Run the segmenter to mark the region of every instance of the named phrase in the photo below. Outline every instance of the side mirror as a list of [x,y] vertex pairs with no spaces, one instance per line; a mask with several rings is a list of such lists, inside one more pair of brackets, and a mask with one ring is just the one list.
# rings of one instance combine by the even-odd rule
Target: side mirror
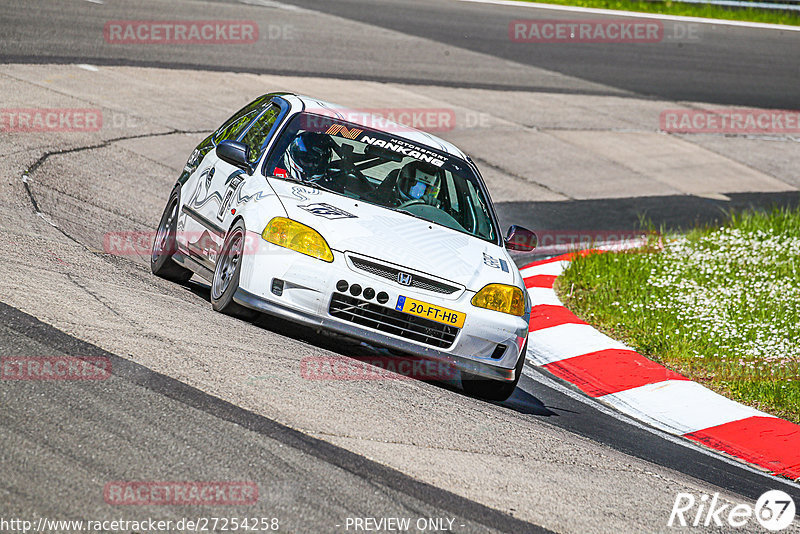
[[526,252],[530,252],[534,250],[538,243],[538,239],[535,233],[520,226],[512,225],[509,229],[505,242],[507,250],[512,250]]
[[224,140],[217,145],[216,150],[216,154],[221,160],[245,171],[249,174],[252,174],[253,170],[249,162],[250,150],[248,146],[240,142],[228,140]]

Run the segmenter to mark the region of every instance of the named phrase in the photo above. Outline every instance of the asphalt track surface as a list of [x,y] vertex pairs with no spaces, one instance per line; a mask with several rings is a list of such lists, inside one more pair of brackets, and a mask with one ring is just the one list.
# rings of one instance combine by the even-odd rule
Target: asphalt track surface
[[[800,32],[796,32],[665,21],[665,41],[651,44],[522,44],[509,41],[508,24],[515,19],[568,20],[597,19],[601,16],[460,2],[413,0],[291,0],[283,3],[270,0],[210,0],[199,4],[156,0],[134,3],[69,0],[60,4],[41,0],[5,0],[1,28],[0,62],[21,63],[123,65],[287,75],[508,91],[512,100],[517,91],[580,95],[600,95],[673,101],[702,102],[722,107],[752,106],[793,110],[800,107]],[[511,221],[537,228],[630,228],[636,226],[642,212],[658,227],[679,228],[721,220],[725,209],[797,203],[797,193],[737,193],[728,201],[683,196],[648,194],[648,199],[631,202],[627,197],[642,197],[640,191],[630,190],[629,194],[588,201],[510,203],[500,209],[501,222]],[[100,32],[106,22],[114,20],[151,20],[155,12],[160,20],[180,20],[201,17],[260,21],[263,45],[256,47],[194,46],[143,46],[105,45]],[[670,38],[690,30],[694,37]]]
[[[463,532],[536,532],[542,527],[456,494],[281,423],[192,386],[177,378],[134,362],[43,323],[15,307],[1,305],[0,345],[4,355],[80,354],[108,356],[114,363],[114,377],[101,385],[2,384],[2,479],[0,486],[2,516],[91,514],[99,505],[86,488],[109,479],[256,479],[262,481],[259,515],[272,514],[285,519],[288,531],[334,531],[335,522],[349,516],[387,516],[454,517]],[[767,107],[797,108],[798,56],[798,34],[724,27],[707,30],[701,43],[657,47],[559,47],[531,53],[507,43],[507,24],[514,18],[568,18],[545,12],[534,15],[500,13],[495,7],[451,2],[290,2],[301,7],[435,41],[484,54],[487,62],[502,63],[492,79],[475,80],[471,70],[482,65],[451,67],[445,59],[427,59],[430,68],[420,68],[412,59],[392,56],[396,47],[373,43],[368,64],[358,58],[331,66],[313,49],[295,46],[291,63],[279,55],[268,58],[216,51],[206,55],[178,49],[114,50],[97,43],[96,28],[111,19],[154,18],[151,10],[109,3],[100,14],[97,6],[82,0],[72,0],[54,8],[50,2],[4,2],[2,60],[6,63],[75,63],[192,68],[197,70],[258,72],[508,90],[533,89],[569,94],[615,94]],[[718,490],[749,500],[778,486],[800,502],[799,489],[613,416],[529,368],[514,396],[504,404],[482,406],[491,417],[506,417],[535,429],[555,428],[696,481],[708,491]],[[796,202],[796,194],[752,193],[731,196],[734,203],[684,197],[673,203],[661,197],[502,203],[500,216],[536,227],[554,223],[616,227],[634,223],[644,204],[656,221],[677,227],[715,219],[724,207]],[[262,320],[248,328],[261,329],[289,343],[350,356],[353,348],[298,327]],[[525,85],[516,68],[522,64],[565,74],[545,87]],[[158,19],[189,17],[217,3],[160,3]],[[254,9],[284,11],[282,7],[245,6],[225,1],[225,18],[251,17]],[[28,211],[50,194],[45,183],[26,188]],[[471,402],[451,386],[427,386],[457,405]],[[207,304],[207,288],[193,282],[181,298]],[[134,281],[143,269],[108,264]],[[609,498],[598,491],[596,500],[585,503],[588,515]],[[184,516],[193,510],[158,512],[164,518]],[[82,240],[78,232],[65,232],[70,238]],[[43,165],[45,175],[60,169]],[[406,403],[415,393],[400,393]],[[349,50],[344,36],[337,46]]]
[[[68,517],[78,509],[91,509],[93,498],[86,490],[92,477],[113,479],[144,458],[153,473],[165,468],[177,479],[228,480],[260,480],[257,509],[247,506],[225,511],[231,516],[280,518],[281,530],[290,532],[333,531],[332,517],[372,516],[376,510],[389,517],[456,517],[455,527],[464,532],[548,532],[541,528],[418,481],[399,472],[245,410],[68,335],[6,305],[0,303],[0,336],[6,356],[70,355],[109,358],[114,377],[100,384],[81,383],[65,388],[63,384],[35,385],[23,382],[2,388],[4,410],[0,437],[6,454],[23,446],[32,468],[5,471],[6,487],[25,482],[27,505],[46,517]],[[183,507],[158,516],[163,520],[197,516],[199,508]],[[57,479],[65,483],[61,499],[49,499],[47,484]],[[6,509],[4,516],[30,517],[24,510],[10,515]],[[61,455],[70,457],[68,465],[59,465]],[[93,429],[97,433],[87,440],[86,434]],[[135,519],[137,513],[120,514]]]
[[[390,42],[359,42],[356,36],[335,36],[335,28],[321,29],[321,33],[334,32],[329,41],[332,48],[324,51],[313,45],[293,47],[291,56],[247,49],[229,53],[196,54],[177,47],[131,51],[104,47],[95,30],[107,21],[117,19],[147,19],[154,7],[136,3],[99,5],[83,0],[69,0],[57,4],[38,0],[4,0],[4,14],[0,27],[4,41],[0,61],[50,63],[83,61],[104,64],[183,67],[263,73],[319,75],[357,79],[522,90],[546,90],[576,93],[636,94],[676,101],[682,100],[727,105],[795,109],[798,105],[797,86],[800,80],[800,32],[779,31],[694,23],[690,39],[674,28],[688,23],[666,21],[664,42],[649,44],[545,44],[532,47],[509,41],[509,22],[517,19],[564,20],[598,19],[602,16],[448,1],[404,0],[289,0],[283,4],[292,5],[377,27],[481,53],[506,67],[488,77],[467,68],[455,69],[442,58],[429,58],[423,50],[408,51]],[[189,7],[180,2],[159,4],[157,11],[160,17],[227,14],[246,17],[258,9],[274,11],[286,10],[279,3],[265,0],[214,0]],[[579,79],[573,84],[546,87],[518,74],[521,66],[538,67]],[[365,53],[390,68],[382,71],[360,61]],[[420,64],[442,65],[425,73]],[[344,70],[340,61],[353,60]]]
[[[794,109],[798,104],[798,94],[787,89],[798,82],[800,61],[796,53],[800,46],[800,34],[747,29],[732,30],[719,26],[697,24],[697,39],[682,40],[676,27],[687,23],[666,22],[665,41],[658,46],[634,45],[614,47],[582,44],[528,47],[511,42],[508,37],[509,21],[519,19],[564,20],[611,19],[600,15],[526,10],[498,10],[497,6],[477,4],[462,6],[418,0],[386,0],[373,3],[367,9],[360,0],[329,1],[323,0],[290,0],[293,4],[487,54],[502,60],[539,67],[624,91],[676,101],[685,100],[723,104]],[[783,55],[782,50],[796,52]]]

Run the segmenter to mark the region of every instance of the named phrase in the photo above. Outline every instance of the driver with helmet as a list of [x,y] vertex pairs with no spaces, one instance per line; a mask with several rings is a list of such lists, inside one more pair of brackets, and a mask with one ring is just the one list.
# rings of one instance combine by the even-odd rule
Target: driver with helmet
[[288,177],[302,181],[317,181],[325,177],[329,169],[333,153],[332,142],[327,135],[309,131],[305,131],[298,135],[292,142],[286,151],[284,157],[284,163]]
[[[286,170],[276,168],[276,173],[301,181],[325,182],[329,174],[333,152],[333,143],[328,135],[310,131],[306,131],[297,135],[285,152],[283,162]],[[433,166],[420,161],[411,161],[402,167],[396,180],[396,198],[393,203],[397,206],[417,204],[426,204],[436,207],[440,205],[438,198],[441,186],[441,173]]]
[[438,196],[441,188],[441,181],[440,172],[434,167],[419,161],[412,161],[405,165],[401,170],[397,180],[398,205],[419,203],[423,203],[437,207],[439,206]]

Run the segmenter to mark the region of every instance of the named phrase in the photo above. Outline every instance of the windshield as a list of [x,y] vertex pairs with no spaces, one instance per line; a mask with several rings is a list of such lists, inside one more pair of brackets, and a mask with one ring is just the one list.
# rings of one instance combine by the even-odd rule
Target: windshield
[[490,241],[495,242],[497,234],[489,209],[489,205],[479,185],[478,178],[463,160],[386,133],[325,117],[302,112],[292,120],[272,153],[265,170],[267,175],[313,183],[332,192],[373,204],[404,212],[431,222]]

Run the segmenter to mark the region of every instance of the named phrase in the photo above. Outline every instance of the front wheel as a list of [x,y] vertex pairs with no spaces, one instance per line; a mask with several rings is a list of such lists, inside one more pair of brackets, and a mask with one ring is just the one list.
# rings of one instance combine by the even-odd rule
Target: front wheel
[[218,257],[211,285],[211,298],[212,308],[216,311],[248,320],[256,317],[258,312],[240,305],[234,301],[233,297],[238,288],[245,245],[246,233],[244,223],[240,220],[235,224],[226,237],[221,253]]
[[461,377],[462,387],[467,394],[487,400],[502,402],[508,399],[513,393],[519,381],[526,358],[527,348],[527,340],[526,340],[515,368],[515,377],[513,381],[499,381],[485,378],[464,372],[461,373]]

